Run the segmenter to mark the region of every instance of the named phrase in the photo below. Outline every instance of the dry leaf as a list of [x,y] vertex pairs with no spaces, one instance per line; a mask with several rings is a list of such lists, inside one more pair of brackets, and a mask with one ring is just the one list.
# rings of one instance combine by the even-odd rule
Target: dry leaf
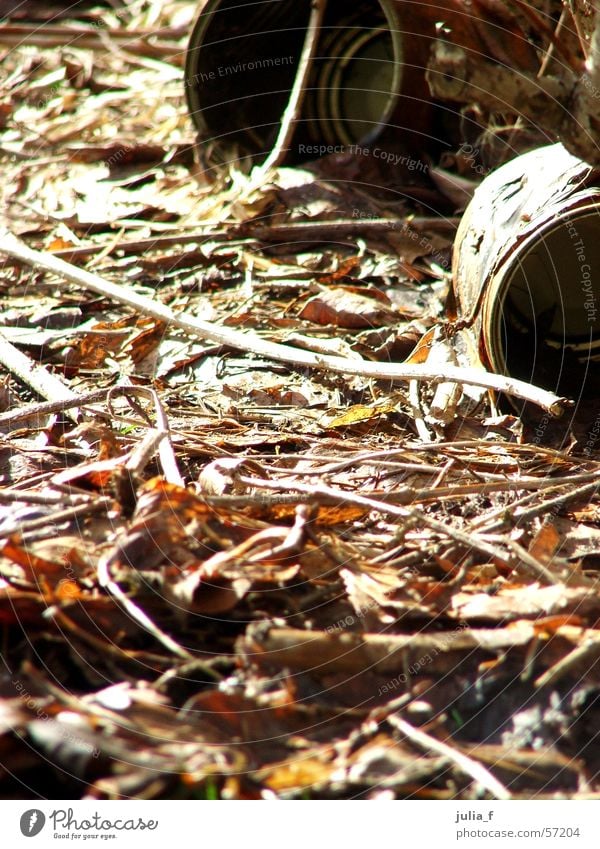
[[335,288],[322,292],[308,301],[300,312],[300,317],[311,322],[322,325],[331,325],[342,328],[355,329],[378,327],[399,322],[399,316],[394,310],[387,308],[374,298],[341,288]]

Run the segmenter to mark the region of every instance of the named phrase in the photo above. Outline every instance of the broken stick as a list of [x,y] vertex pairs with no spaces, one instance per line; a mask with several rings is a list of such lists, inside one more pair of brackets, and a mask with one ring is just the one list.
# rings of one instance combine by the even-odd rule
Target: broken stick
[[5,230],[0,233],[0,252],[29,265],[55,274],[78,286],[95,292],[180,329],[192,336],[208,340],[276,361],[292,365],[375,379],[428,381],[433,384],[441,382],[453,382],[481,387],[510,395],[535,404],[555,416],[560,416],[565,408],[573,403],[548,391],[508,376],[493,374],[482,369],[451,366],[429,365],[384,364],[346,359],[342,357],[322,355],[267,341],[255,334],[219,326],[192,316],[173,312],[168,306],[139,294],[130,289],[110,282],[97,275],[70,264],[48,253],[31,249],[13,234]]

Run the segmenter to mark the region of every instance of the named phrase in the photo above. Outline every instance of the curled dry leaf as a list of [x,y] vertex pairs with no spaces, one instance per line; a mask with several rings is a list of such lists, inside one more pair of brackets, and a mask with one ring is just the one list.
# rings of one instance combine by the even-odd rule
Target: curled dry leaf
[[378,299],[353,291],[349,291],[340,287],[326,290],[310,299],[304,306],[300,313],[300,317],[311,322],[322,325],[331,325],[342,328],[353,329],[373,328],[397,323],[399,319],[398,313],[382,304]]
[[206,495],[218,495],[240,493],[247,491],[247,486],[239,480],[239,476],[245,473],[262,472],[261,467],[251,461],[240,458],[222,458],[213,461],[203,469],[198,479],[198,484],[201,492]]

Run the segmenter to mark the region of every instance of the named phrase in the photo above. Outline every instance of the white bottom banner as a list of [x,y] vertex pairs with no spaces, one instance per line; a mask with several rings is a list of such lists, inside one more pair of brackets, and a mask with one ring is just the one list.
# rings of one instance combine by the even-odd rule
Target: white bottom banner
[[37,849],[69,843],[112,845],[120,849],[162,847],[186,849],[187,845],[252,849],[313,849],[327,845],[347,849],[376,849],[380,843],[387,849],[427,849],[454,845],[462,849],[506,846],[515,849],[539,847],[572,847],[576,849],[598,849],[600,801],[559,801],[483,802],[479,803],[410,801],[360,802],[356,801],[252,802],[226,802],[222,804],[203,801],[106,801],[0,802],[2,826],[0,845],[9,849],[26,846]]

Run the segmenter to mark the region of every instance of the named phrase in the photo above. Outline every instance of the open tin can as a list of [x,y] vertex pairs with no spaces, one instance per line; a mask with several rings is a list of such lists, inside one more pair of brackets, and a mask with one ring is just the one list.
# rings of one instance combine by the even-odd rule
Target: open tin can
[[[250,155],[257,164],[267,157],[275,141],[296,75],[311,12],[311,0],[267,0],[263,2],[244,2],[240,0],[208,0],[202,5],[191,36],[186,59],[185,86],[189,111],[202,139],[225,156],[236,148],[241,155]],[[399,24],[395,3],[390,0],[359,2],[354,6],[333,0],[327,7],[294,143],[289,159],[295,161],[310,159],[327,152],[339,152],[346,146],[365,143],[377,137],[394,112],[402,88],[404,39]]]
[[[330,153],[353,152],[353,146],[369,146],[389,127],[389,142],[404,144],[418,156],[449,145],[448,133],[461,122],[454,105],[433,102],[425,75],[432,47],[440,28],[451,31],[453,44],[487,55],[501,32],[502,56],[511,55],[519,67],[538,69],[539,61],[534,48],[512,19],[500,16],[497,0],[473,0],[473,16],[465,15],[464,0],[441,0],[433,5],[416,0],[327,0],[311,70],[286,162],[303,162]],[[272,150],[297,74],[311,15],[311,0],[202,0],[186,54],[185,87],[189,110],[204,145],[206,159],[219,163],[249,157],[253,164],[261,164]]]
[[455,244],[453,263],[453,292],[459,317],[477,331],[482,360],[487,367],[573,398],[600,396],[596,371],[600,356],[600,194],[597,171],[569,154],[561,145],[552,145],[521,155],[488,176],[478,188],[461,221]]

